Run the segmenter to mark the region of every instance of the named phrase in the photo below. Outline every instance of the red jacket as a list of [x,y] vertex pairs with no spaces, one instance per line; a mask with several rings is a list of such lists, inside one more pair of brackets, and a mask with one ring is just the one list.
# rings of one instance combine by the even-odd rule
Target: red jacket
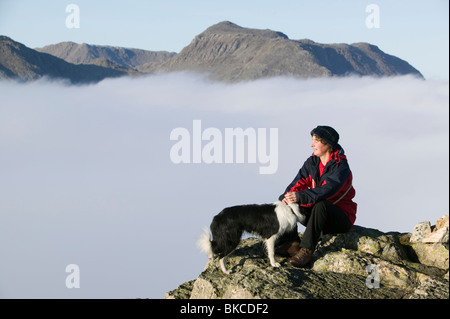
[[352,185],[352,173],[350,169],[343,149],[341,148],[332,153],[328,162],[324,167],[319,157],[313,155],[307,159],[297,175],[280,198],[282,201],[286,192],[300,192],[300,196],[299,205],[307,207],[312,207],[317,201],[326,200],[335,205],[343,211],[349,219],[353,226],[356,219],[357,204],[353,200],[355,194],[355,190]]

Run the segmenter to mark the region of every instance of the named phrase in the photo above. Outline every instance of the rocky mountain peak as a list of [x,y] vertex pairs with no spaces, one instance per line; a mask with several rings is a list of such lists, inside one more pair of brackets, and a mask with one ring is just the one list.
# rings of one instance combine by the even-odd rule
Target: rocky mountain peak
[[286,35],[280,32],[273,31],[268,29],[264,30],[248,28],[245,28],[238,25],[229,21],[223,21],[212,26],[208,28],[202,33],[198,36],[201,37],[212,35],[241,35],[258,36],[263,37],[268,39],[273,38],[280,38],[289,39]]
[[428,221],[417,224],[412,233],[386,232],[355,225],[349,233],[324,235],[314,254],[313,262],[309,268],[298,269],[289,265],[287,258],[276,257],[282,268],[272,268],[265,255],[263,241],[256,238],[245,239],[227,260],[228,266],[232,271],[232,275],[223,275],[216,259],[195,279],[187,282],[166,294],[165,299],[291,299],[443,299],[449,299],[449,232],[448,215],[439,219],[433,227]]
[[304,78],[357,75],[380,76],[390,76],[412,74],[422,77],[421,73],[405,61],[382,52],[378,47],[360,43],[355,45],[345,44],[322,44],[309,40],[291,40],[285,34],[276,31],[245,28],[228,21],[224,21],[210,27],[200,34],[178,54],[159,66],[158,71],[191,71],[210,74],[210,79],[231,82],[244,81],[270,77],[285,76]]

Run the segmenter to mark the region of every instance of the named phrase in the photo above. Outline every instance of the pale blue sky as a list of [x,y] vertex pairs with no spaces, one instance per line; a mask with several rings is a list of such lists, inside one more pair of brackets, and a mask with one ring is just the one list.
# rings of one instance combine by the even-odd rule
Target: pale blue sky
[[[264,0],[252,1],[233,0],[221,1],[194,0],[186,1],[154,1],[132,0],[123,1],[51,0],[0,0],[0,34],[8,36],[30,47],[39,47],[64,41],[140,48],[150,50],[165,50],[178,52],[198,34],[217,22],[228,20],[245,27],[269,29],[283,32],[292,39],[301,39],[308,38],[320,43],[343,43],[367,42],[377,45],[384,51],[406,60],[424,74],[427,79],[436,79],[448,81],[449,33],[449,2],[445,0],[381,1],[370,0],[324,1],[281,0],[276,2]],[[66,6],[72,3],[80,7],[80,29],[68,29],[64,23],[67,17]],[[380,28],[367,28],[365,22],[367,15],[366,6],[372,3],[377,4],[380,9]]]

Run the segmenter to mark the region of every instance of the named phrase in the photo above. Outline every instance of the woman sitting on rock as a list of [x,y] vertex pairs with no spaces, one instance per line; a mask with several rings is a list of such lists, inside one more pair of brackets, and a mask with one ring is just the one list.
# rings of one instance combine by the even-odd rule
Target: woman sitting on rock
[[319,126],[311,131],[313,155],[308,158],[292,182],[286,189],[285,193],[278,198],[286,204],[293,203],[299,203],[301,212],[307,217],[302,223],[306,227],[301,242],[298,233],[297,226],[290,232],[279,239],[280,244],[276,250],[277,255],[290,256],[289,262],[296,267],[305,267],[311,262],[314,250],[322,234],[348,232],[354,224],[356,217],[357,204],[352,200],[356,194],[352,184],[352,174],[342,147],[338,144],[339,134],[330,126]]

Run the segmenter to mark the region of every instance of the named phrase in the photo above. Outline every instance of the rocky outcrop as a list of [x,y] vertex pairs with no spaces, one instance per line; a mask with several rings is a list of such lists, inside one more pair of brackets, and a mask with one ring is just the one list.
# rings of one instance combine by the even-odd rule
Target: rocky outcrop
[[350,232],[344,234],[324,235],[315,253],[310,268],[298,269],[289,265],[287,258],[277,257],[277,261],[283,266],[279,268],[272,268],[264,252],[264,245],[260,239],[250,238],[243,240],[238,248],[227,261],[229,267],[234,272],[230,275],[224,275],[219,268],[217,260],[213,262],[194,280],[185,283],[166,294],[165,299],[214,299],[218,298],[249,299],[312,298],[316,299],[347,298],[382,299],[438,299],[449,298],[449,281],[448,214],[437,221],[436,226],[431,226],[429,222],[417,224],[412,233],[384,232],[374,229],[358,226],[354,226]]
[[418,261],[422,264],[433,266],[445,269],[449,267],[449,256],[448,252],[449,232],[449,215],[445,215],[437,220],[435,226],[431,226],[430,222],[422,222],[416,225],[410,239],[410,245]]

